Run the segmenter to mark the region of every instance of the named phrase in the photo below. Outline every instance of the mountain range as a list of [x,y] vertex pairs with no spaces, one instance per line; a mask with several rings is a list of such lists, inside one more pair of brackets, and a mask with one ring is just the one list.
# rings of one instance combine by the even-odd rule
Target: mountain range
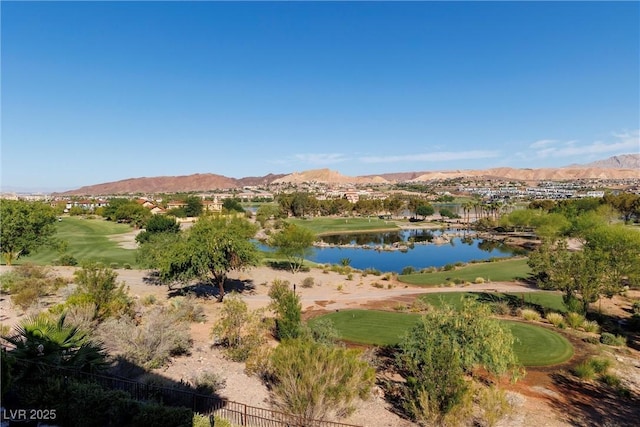
[[210,173],[184,176],[168,176],[133,178],[107,183],[87,186],[57,194],[62,195],[90,195],[131,194],[142,193],[146,194],[206,191],[240,188],[247,186],[262,186],[278,184],[300,184],[304,182],[313,182],[337,185],[342,184],[380,184],[406,182],[421,182],[457,178],[493,179],[514,180],[530,182],[553,180],[600,179],[640,179],[640,153],[615,156],[583,165],[572,165],[560,168],[518,169],[506,167],[476,170],[431,171],[390,173],[352,177],[343,175],[330,169],[319,169],[287,174],[271,174],[260,177],[247,177],[238,179]]

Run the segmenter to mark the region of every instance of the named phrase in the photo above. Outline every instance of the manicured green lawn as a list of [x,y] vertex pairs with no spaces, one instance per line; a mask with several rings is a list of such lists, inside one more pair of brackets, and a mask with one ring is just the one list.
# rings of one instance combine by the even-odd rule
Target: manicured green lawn
[[561,363],[569,359],[573,354],[573,348],[567,339],[557,333],[542,327],[521,322],[507,321],[504,323],[511,329],[512,333],[517,340],[515,344],[515,351],[521,363],[525,366],[547,366]]
[[396,230],[398,228],[393,221],[383,220],[376,217],[366,218],[333,218],[321,217],[323,218],[301,219],[290,219],[289,222],[309,229],[318,234],[343,233],[382,230]]
[[[61,221],[56,223],[57,233],[55,237],[68,243],[66,253],[74,257],[80,262],[84,260],[96,260],[108,265],[115,262],[120,266],[127,264],[135,267],[135,250],[121,248],[116,242],[111,240],[106,236],[132,232],[130,225],[116,223],[99,219],[84,219],[80,217],[64,217]],[[56,249],[43,248],[36,253],[28,257],[20,258],[16,264],[28,262],[39,264],[50,264],[61,256]]]
[[431,293],[420,296],[421,299],[435,307],[440,307],[444,305],[450,306],[456,308],[461,308],[463,298],[472,298],[480,302],[506,302],[514,306],[531,305],[540,310],[553,311],[565,313],[567,310],[563,303],[562,295],[560,293],[548,291],[536,291],[538,292],[514,293],[474,292],[447,292]]
[[[331,320],[343,339],[354,343],[378,345],[394,345],[400,342],[402,336],[419,318],[419,314],[385,312],[372,310],[343,310],[322,316]],[[539,326],[523,323],[510,321],[505,323],[512,331],[517,340],[515,347],[516,354],[524,366],[543,366],[556,364],[568,360],[573,353],[572,346],[565,338],[554,332]]]
[[456,279],[466,282],[473,283],[476,279],[481,277],[486,281],[512,281],[529,276],[531,271],[526,258],[519,258],[490,262],[475,263],[447,271],[438,271],[430,273],[418,273],[398,276],[398,280],[402,282],[414,285],[432,286],[444,284],[452,282]]

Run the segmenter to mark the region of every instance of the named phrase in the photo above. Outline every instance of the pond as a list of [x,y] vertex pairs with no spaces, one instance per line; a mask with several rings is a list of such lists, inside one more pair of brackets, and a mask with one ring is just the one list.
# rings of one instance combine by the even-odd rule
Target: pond
[[[497,257],[509,257],[523,252],[519,249],[510,247],[498,242],[466,236],[459,230],[448,230],[443,232],[438,230],[413,229],[394,232],[332,235],[320,237],[325,244],[341,246],[316,247],[310,260],[321,264],[340,264],[342,259],[348,258],[352,267],[359,269],[373,268],[385,272],[401,272],[405,267],[410,266],[419,269],[430,267],[441,267],[447,264],[458,262],[468,262],[472,260],[482,260]],[[397,250],[398,246],[404,250]],[[366,245],[368,249],[361,248]]]

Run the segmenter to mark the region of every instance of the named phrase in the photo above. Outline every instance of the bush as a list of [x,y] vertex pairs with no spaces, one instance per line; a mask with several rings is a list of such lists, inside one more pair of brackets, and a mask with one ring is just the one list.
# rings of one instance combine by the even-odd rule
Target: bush
[[575,366],[571,371],[579,378],[585,380],[592,380],[595,376],[596,373],[594,368],[589,361],[584,361]]
[[211,416],[200,415],[196,413],[193,417],[192,423],[192,427],[210,427],[215,425],[217,427],[233,427],[230,422],[217,416],[213,416],[213,423],[210,419]]
[[182,320],[190,322],[203,322],[206,318],[203,307],[197,303],[195,295],[190,294],[184,297],[180,296],[174,298],[170,301],[169,312],[178,320]]
[[187,352],[191,346],[190,329],[187,322],[179,319],[162,307],[156,307],[144,316],[139,325],[133,319],[126,317],[108,320],[100,326],[99,332],[105,342],[110,346],[112,351],[121,352],[126,358],[139,365],[151,369],[163,366],[168,362],[171,356],[182,354]]
[[71,255],[67,254],[64,255],[63,255],[57,260],[57,264],[61,266],[76,266],[78,263],[77,259]]
[[368,268],[363,271],[363,274],[371,274],[377,276],[379,276],[383,273],[379,270],[374,268]]
[[294,291],[290,289],[289,283],[285,281],[275,280],[269,292],[269,296],[272,300],[270,308],[275,311],[277,316],[276,323],[276,335],[281,340],[285,339],[296,338],[300,335],[302,323],[301,322],[301,305],[299,296]]
[[554,326],[563,329],[565,328],[565,320],[563,316],[559,313],[553,312],[548,312],[546,316],[546,320]]
[[613,374],[609,373],[604,373],[606,374],[601,375],[600,380],[607,385],[615,388],[619,388],[621,385],[621,381],[619,377]]
[[347,280],[353,280],[353,273],[348,273],[346,279]]
[[492,303],[491,304],[491,309],[494,314],[501,315],[507,315],[511,313],[511,308],[508,302],[506,301],[496,301]]
[[569,312],[566,316],[566,321],[568,326],[573,329],[577,329],[582,326],[585,321],[585,318],[581,314],[573,312]]
[[249,311],[247,305],[236,293],[232,293],[224,299],[220,320],[215,323],[211,331],[215,343],[225,347],[227,356],[234,361],[245,361],[255,351],[262,345],[265,340],[264,334],[266,327],[260,320],[261,311]]
[[212,372],[206,371],[191,380],[192,383],[197,393],[206,394],[216,394],[226,386],[226,380],[219,375]]
[[282,410],[302,418],[303,425],[307,425],[305,421],[315,419],[323,419],[328,415],[342,416],[352,410],[352,402],[357,398],[367,398],[375,381],[375,370],[366,362],[361,359],[361,353],[357,350],[333,347],[306,340],[295,339],[283,342],[274,349],[271,355],[270,374],[273,380],[272,385],[276,403]]
[[535,310],[529,309],[522,309],[520,312],[521,317],[526,320],[529,321],[539,321],[541,320],[541,316],[539,312]]
[[302,287],[305,288],[312,288],[314,285],[314,278],[310,276],[308,277],[306,277],[302,282]]
[[100,319],[104,319],[108,317],[122,315],[132,315],[132,301],[128,294],[128,289],[124,283],[117,284],[117,273],[111,269],[97,263],[90,263],[84,265],[82,269],[74,272],[74,280],[77,285],[76,291],[67,299],[67,305],[80,305],[91,303],[96,304],[97,315]]
[[124,264],[123,265],[123,269],[130,270],[132,268],[130,264],[126,263]]
[[482,277],[476,277],[474,281],[475,284],[481,284],[485,283],[485,279]]
[[607,372],[611,365],[611,360],[603,358],[594,358],[596,357],[589,359],[589,362],[591,366],[592,366],[596,374],[604,374]]
[[600,341],[603,344],[611,346],[625,346],[626,344],[626,339],[625,337],[620,335],[616,335],[606,332],[605,332],[601,334]]
[[455,265],[450,263],[446,264],[442,267],[443,272],[444,271],[450,271],[455,269]]
[[148,295],[147,295],[142,298],[141,302],[144,306],[148,306],[153,305],[157,303],[157,299],[155,295],[151,294],[150,294]]
[[109,267],[114,270],[119,268],[119,264],[115,262],[111,262],[113,263],[110,263]]
[[582,329],[583,328],[585,332],[592,333],[597,333],[600,331],[600,327],[596,320],[592,321],[585,320],[582,325]]
[[39,303],[43,297],[55,293],[59,288],[67,283],[65,280],[52,274],[50,269],[32,264],[25,264],[15,267],[13,271],[0,275],[0,285],[3,291],[10,294],[13,304],[17,306],[24,311]]
[[632,308],[633,314],[638,315],[640,315],[640,300],[635,300],[632,305]]
[[401,275],[407,275],[412,274],[416,272],[416,269],[412,266],[407,266],[403,268],[401,272]]

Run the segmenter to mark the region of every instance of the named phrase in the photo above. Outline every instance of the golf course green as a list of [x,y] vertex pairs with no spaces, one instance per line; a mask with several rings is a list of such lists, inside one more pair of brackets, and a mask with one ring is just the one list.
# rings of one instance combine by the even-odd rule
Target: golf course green
[[[386,312],[373,310],[342,310],[310,320],[311,324],[315,319],[324,318],[330,319],[345,341],[362,344],[385,346],[399,343],[403,334],[419,319],[419,314]],[[524,366],[546,366],[561,363],[569,359],[573,353],[573,349],[570,343],[563,337],[555,332],[546,329],[542,327],[523,322],[505,321],[504,323],[510,328],[516,340],[515,349],[516,355]]]

